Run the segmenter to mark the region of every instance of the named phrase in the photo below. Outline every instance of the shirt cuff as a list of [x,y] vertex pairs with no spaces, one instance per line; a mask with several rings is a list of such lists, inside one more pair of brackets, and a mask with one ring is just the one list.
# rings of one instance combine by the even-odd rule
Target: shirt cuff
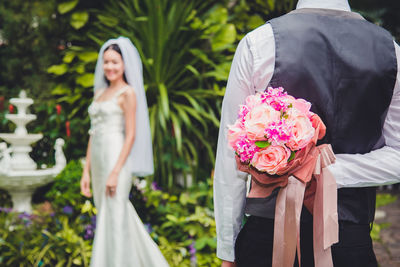
[[233,262],[235,261],[234,249],[233,245],[221,244],[220,246],[217,242],[217,257],[223,260]]
[[343,174],[343,171],[340,165],[340,164],[335,163],[328,166],[327,167],[327,168],[332,174],[336,181],[337,187],[337,188],[341,188],[345,187],[346,183],[345,182],[345,178]]

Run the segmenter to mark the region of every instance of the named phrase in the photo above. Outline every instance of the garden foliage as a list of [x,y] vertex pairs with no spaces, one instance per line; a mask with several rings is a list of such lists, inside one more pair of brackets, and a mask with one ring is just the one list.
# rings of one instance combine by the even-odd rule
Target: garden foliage
[[[20,89],[27,88],[29,96],[37,98],[31,110],[38,114],[38,120],[27,126],[31,132],[44,132],[45,138],[35,145],[32,156],[41,163],[43,158],[52,154],[52,147],[57,136],[66,139],[65,152],[68,159],[76,159],[85,155],[88,136],[89,121],[87,108],[92,99],[93,73],[99,47],[107,39],[123,35],[129,37],[137,47],[142,57],[153,140],[156,171],[153,180],[169,189],[178,184],[184,187],[201,180],[210,175],[213,167],[222,98],[235,48],[244,33],[260,25],[274,12],[284,12],[281,4],[270,1],[265,5],[260,1],[206,1],[194,0],[176,1],[156,0],[140,1],[136,0],[108,1],[54,0],[46,3],[40,0],[0,4],[0,11],[11,15],[0,18],[6,26],[1,31],[0,51],[5,54],[3,66],[9,60],[17,62],[18,66],[3,73],[9,83],[0,82],[1,91],[0,96],[0,123],[2,131],[13,131],[13,125],[4,119],[9,96],[16,96]],[[46,51],[43,58],[33,52],[33,57],[44,62],[38,65],[42,76],[34,76],[43,86],[28,82],[11,85],[13,80],[22,80],[15,76],[27,58],[23,53],[16,52],[15,40],[40,52]],[[31,10],[20,17],[19,25],[35,25],[35,30],[30,32],[40,41],[33,41],[31,45],[25,35],[20,35],[12,18],[18,15],[18,8]],[[293,6],[294,1],[285,1],[285,7]],[[56,114],[57,104],[62,110],[62,114]],[[51,55],[51,60],[43,60]],[[45,3],[47,8],[41,8]],[[34,75],[27,73],[27,77]]]
[[[90,261],[92,243],[95,226],[96,210],[91,199],[86,198],[80,194],[79,183],[83,165],[78,161],[70,161],[65,169],[56,179],[47,193],[44,202],[35,205],[33,214],[19,214],[14,212],[9,208],[0,208],[0,266],[87,266]],[[157,243],[171,266],[220,266],[220,260],[216,258],[215,252],[216,244],[215,222],[213,218],[212,197],[212,185],[209,179],[187,190],[170,193],[161,190],[155,182],[148,184],[143,180],[137,179],[129,197],[150,234]],[[2,200],[1,206],[9,206],[9,200]]]

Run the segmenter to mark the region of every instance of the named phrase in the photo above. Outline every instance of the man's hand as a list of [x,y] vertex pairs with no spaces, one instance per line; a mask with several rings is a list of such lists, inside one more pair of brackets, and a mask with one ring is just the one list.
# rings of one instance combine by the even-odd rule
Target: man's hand
[[221,267],[234,267],[237,265],[233,262],[225,261],[222,261],[222,263]]

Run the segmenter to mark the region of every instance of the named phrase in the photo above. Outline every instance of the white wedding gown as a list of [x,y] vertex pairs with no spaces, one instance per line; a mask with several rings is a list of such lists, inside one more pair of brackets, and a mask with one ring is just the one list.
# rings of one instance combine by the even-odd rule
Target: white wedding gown
[[124,117],[123,112],[117,102],[117,97],[130,88],[122,88],[111,100],[100,102],[95,101],[102,92],[98,94],[88,109],[91,120],[91,128],[89,132],[91,136],[91,168],[92,186],[95,205],[98,211],[96,223],[96,227],[90,267],[160,267],[169,266],[156,244],[149,235],[129,199],[129,195],[132,184],[132,176],[126,167],[123,167],[119,175],[115,197],[106,196],[105,192],[107,179],[117,160],[124,143]]

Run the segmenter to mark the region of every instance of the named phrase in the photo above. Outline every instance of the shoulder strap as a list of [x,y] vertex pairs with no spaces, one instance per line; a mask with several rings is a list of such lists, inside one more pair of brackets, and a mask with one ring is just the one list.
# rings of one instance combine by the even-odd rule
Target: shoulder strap
[[104,92],[106,88],[102,88],[104,89],[99,89],[98,93],[95,93],[94,96],[94,100],[98,99]]
[[121,95],[126,92],[129,87],[129,85],[126,86],[120,89],[119,90],[113,97],[113,98],[117,98]]

